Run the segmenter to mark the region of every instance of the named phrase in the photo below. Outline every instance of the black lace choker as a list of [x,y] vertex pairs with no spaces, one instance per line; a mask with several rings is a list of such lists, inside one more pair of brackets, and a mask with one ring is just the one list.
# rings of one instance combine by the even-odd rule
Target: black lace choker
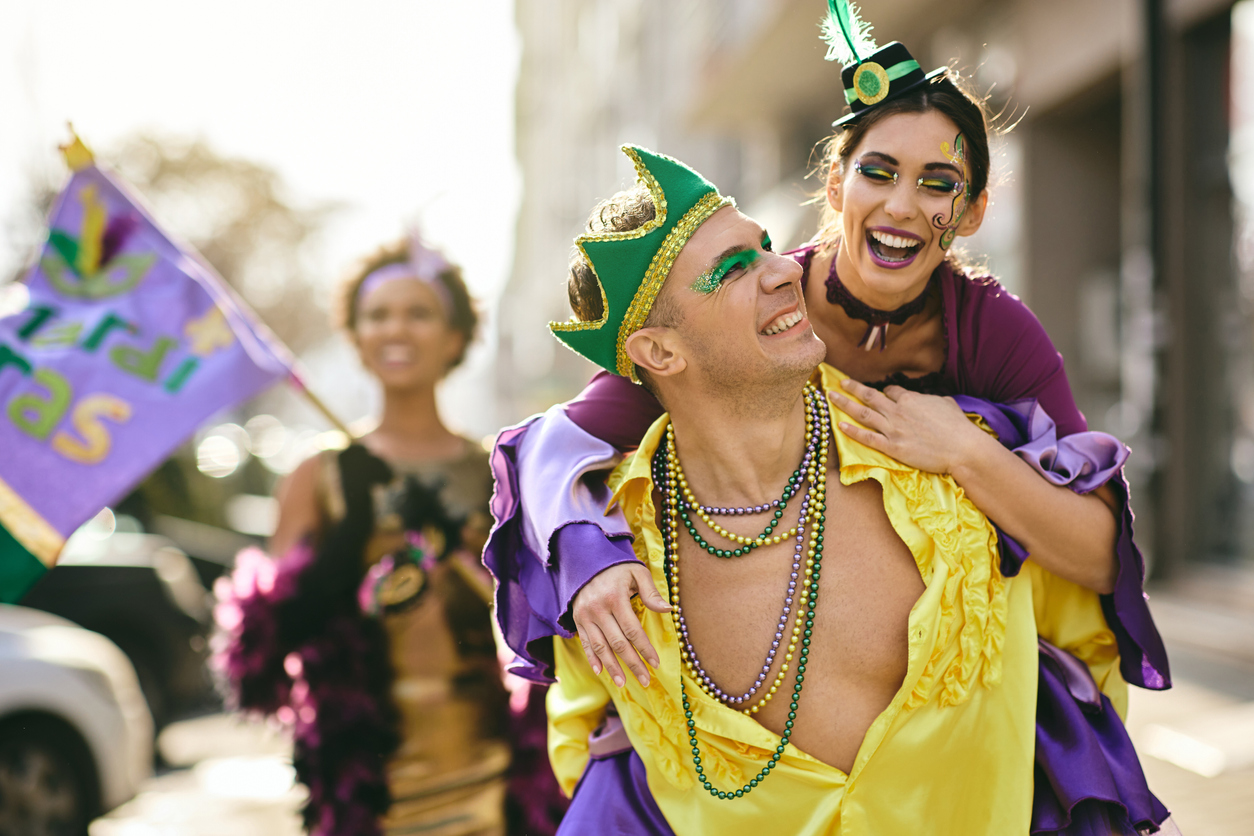
[[867,329],[859,343],[860,347],[868,351],[876,347],[883,351],[886,346],[887,330],[889,325],[900,325],[923,310],[935,281],[934,272],[923,291],[914,299],[891,311],[876,309],[856,298],[841,281],[837,273],[838,252],[833,255],[828,275],[825,282],[827,301],[840,305],[849,317],[869,323]]

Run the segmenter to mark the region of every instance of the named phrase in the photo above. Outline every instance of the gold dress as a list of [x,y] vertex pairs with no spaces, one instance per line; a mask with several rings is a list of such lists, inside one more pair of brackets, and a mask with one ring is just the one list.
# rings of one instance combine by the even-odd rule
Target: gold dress
[[[427,572],[426,587],[410,608],[383,615],[394,676],[392,695],[399,717],[400,745],[386,768],[393,805],[381,824],[388,835],[419,834],[426,836],[486,836],[505,833],[504,806],[509,749],[506,737],[508,698],[502,682],[491,623],[491,580],[478,559],[490,522],[487,510],[493,484],[486,454],[478,445],[467,440],[465,453],[455,459],[425,463],[388,462],[397,477],[392,483],[374,490],[375,530],[364,555],[369,567],[406,544],[399,513],[406,478],[412,477],[436,493],[448,516],[462,521],[462,546]],[[335,453],[325,454],[321,495],[328,520],[338,520],[345,512]]]

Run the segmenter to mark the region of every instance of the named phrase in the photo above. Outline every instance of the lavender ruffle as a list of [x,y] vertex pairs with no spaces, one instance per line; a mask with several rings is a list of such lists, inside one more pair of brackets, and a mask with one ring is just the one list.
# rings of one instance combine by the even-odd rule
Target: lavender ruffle
[[[1121,655],[1121,673],[1128,682],[1147,689],[1164,690],[1172,685],[1165,647],[1153,621],[1143,589],[1145,571],[1144,560],[1133,538],[1134,515],[1130,506],[1127,483],[1121,472],[1129,454],[1127,447],[1109,434],[1089,431],[1058,438],[1054,422],[1033,399],[1002,405],[964,396],[954,398],[965,412],[979,414],[997,434],[1000,442],[1011,449],[1053,484],[1068,487],[1083,495],[1107,484],[1115,497],[1119,529],[1116,544],[1118,567],[1114,593],[1100,597],[1105,619],[1115,635]],[[999,529],[1002,573],[1008,577],[1017,575],[1028,554],[1022,546]]]
[[[482,559],[497,580],[495,613],[505,642],[518,656],[508,667],[512,673],[537,682],[552,682],[551,636],[572,637],[569,609],[576,594],[597,574],[615,564],[637,560],[630,545],[631,532],[621,514],[606,516],[604,510],[609,500],[603,473],[617,461],[617,451],[576,426],[559,407],[501,432],[490,461],[496,484],[490,507],[495,521]],[[524,504],[523,496],[538,498]],[[584,478],[600,470],[600,477]]]

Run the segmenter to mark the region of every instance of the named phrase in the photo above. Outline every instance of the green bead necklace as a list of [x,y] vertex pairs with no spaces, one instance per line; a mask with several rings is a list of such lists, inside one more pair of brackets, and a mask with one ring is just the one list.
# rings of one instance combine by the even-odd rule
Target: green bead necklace
[[[694,715],[681,671],[680,679],[682,703],[695,771],[703,787],[711,796],[722,800],[744,797],[761,784],[780,761],[792,735],[807,666],[818,596],[826,505],[824,493],[819,491],[813,500],[816,504],[811,540],[812,557],[807,561],[809,576],[802,601],[804,612],[803,629],[796,676],[787,719],[780,743],[764,767],[749,781],[738,789],[730,791],[718,790],[705,774],[697,738]],[[672,565],[678,558],[677,544],[673,535],[679,502],[674,490],[663,493],[667,497],[668,513],[663,515],[663,536],[669,597],[674,601],[679,591],[671,588]],[[825,454],[830,433],[830,414],[821,398],[818,406],[819,418],[822,422],[822,460],[826,460]],[[660,474],[668,486],[674,487],[677,458],[667,454]],[[673,446],[667,453],[673,454]]]

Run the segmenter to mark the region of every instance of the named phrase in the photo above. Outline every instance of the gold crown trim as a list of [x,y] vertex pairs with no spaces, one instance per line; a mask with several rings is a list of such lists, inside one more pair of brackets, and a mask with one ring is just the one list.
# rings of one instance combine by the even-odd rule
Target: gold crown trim
[[643,326],[654,303],[679,253],[698,227],[717,211],[727,205],[734,205],[734,201],[715,192],[711,192],[700,199],[671,230],[655,253],[642,282],[634,296],[620,327],[617,339],[617,367],[619,374],[639,383],[634,364],[625,351],[625,342],[628,337]]
[[550,322],[550,328],[555,331],[570,331],[597,330],[605,325],[611,313],[603,282],[597,273],[595,264],[584,248],[584,242],[600,241],[628,240],[643,237],[665,224],[667,213],[666,197],[660,185],[634,148],[623,146],[622,150],[632,159],[638,178],[649,190],[655,209],[654,218],[636,229],[619,232],[604,232],[581,235],[575,240],[575,245],[589,265],[596,278],[602,301],[602,317],[594,321],[582,321],[573,317],[565,322]]

